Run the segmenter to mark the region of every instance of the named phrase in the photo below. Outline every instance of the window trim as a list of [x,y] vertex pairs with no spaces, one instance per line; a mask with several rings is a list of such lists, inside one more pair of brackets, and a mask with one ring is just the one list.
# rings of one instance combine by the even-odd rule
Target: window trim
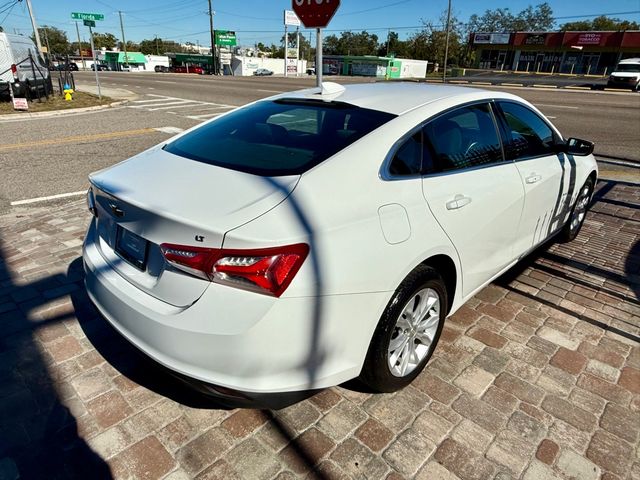
[[[383,181],[393,181],[420,178],[429,178],[437,176],[449,175],[474,170],[502,165],[515,162],[506,159],[505,151],[502,136],[500,131],[501,125],[497,117],[497,111],[495,103],[497,99],[493,98],[476,100],[459,104],[441,111],[429,117],[411,129],[397,140],[392,146],[384,159],[380,169],[379,176]],[[407,139],[414,135],[417,131],[423,129],[429,123],[435,120],[458,109],[481,104],[487,104],[489,109],[499,142],[503,160],[483,165],[478,165],[460,169],[428,173],[424,173],[424,165],[422,165],[421,174],[411,175],[395,175],[390,173],[390,165],[397,152]],[[424,150],[428,145],[423,145],[423,156]],[[425,137],[423,133],[423,144]]]
[[[563,141],[563,138],[559,131],[544,116],[532,109],[527,105],[512,99],[496,99],[494,107],[496,110],[496,119],[500,122],[501,126],[500,131],[506,138],[509,128],[504,111],[502,110],[501,103],[511,103],[526,109],[540,119],[551,131],[554,137],[554,142]],[[549,152],[544,154],[516,158],[509,160],[516,163],[520,162],[537,159],[555,155],[558,156],[558,152]],[[503,154],[506,159],[506,153],[504,150],[504,143],[501,137],[501,142],[503,145]]]

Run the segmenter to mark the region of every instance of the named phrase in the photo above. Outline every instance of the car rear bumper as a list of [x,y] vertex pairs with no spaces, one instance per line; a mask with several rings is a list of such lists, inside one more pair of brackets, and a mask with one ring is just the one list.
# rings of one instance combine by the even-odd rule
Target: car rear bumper
[[201,297],[187,308],[172,306],[138,289],[109,266],[94,243],[95,229],[92,221],[83,250],[86,288],[91,299],[101,313],[124,337],[147,355],[167,368],[191,379],[249,394],[253,398],[260,394],[304,391],[336,385],[359,375],[373,330],[391,293],[381,292],[368,294],[286,298],[274,298],[212,283]]

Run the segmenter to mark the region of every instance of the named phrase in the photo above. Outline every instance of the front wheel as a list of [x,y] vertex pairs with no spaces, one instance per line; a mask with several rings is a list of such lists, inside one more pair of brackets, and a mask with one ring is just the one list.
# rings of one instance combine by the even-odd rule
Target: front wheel
[[361,380],[374,390],[382,392],[393,392],[406,386],[420,373],[433,353],[441,333],[447,312],[447,292],[443,280],[435,270],[427,266],[419,266],[405,279],[395,292],[384,312],[374,333],[360,377]]
[[594,186],[591,177],[585,183],[581,189],[572,210],[568,221],[563,228],[559,236],[561,242],[569,242],[576,238],[584,222],[591,198]]

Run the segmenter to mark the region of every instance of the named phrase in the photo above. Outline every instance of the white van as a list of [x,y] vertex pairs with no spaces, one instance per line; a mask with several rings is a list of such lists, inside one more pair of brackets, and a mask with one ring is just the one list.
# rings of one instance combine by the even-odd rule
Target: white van
[[640,58],[629,58],[620,61],[610,76],[607,83],[607,87],[618,88],[626,88],[635,91],[640,91]]
[[[9,95],[9,86],[12,85],[15,96],[23,97],[29,93],[35,93],[36,88],[44,89],[50,87],[49,71],[38,54],[35,45],[29,37],[5,33],[0,33],[0,95]],[[30,51],[32,53],[33,65],[28,59]]]

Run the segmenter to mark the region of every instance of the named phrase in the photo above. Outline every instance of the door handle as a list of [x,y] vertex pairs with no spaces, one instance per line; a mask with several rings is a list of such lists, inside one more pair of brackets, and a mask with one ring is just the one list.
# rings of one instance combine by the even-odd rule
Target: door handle
[[525,178],[526,183],[528,184],[532,184],[537,182],[541,180],[543,176],[535,174],[531,174],[531,175]]
[[446,203],[447,210],[453,210],[461,208],[471,203],[472,199],[463,195],[457,194],[454,199]]

